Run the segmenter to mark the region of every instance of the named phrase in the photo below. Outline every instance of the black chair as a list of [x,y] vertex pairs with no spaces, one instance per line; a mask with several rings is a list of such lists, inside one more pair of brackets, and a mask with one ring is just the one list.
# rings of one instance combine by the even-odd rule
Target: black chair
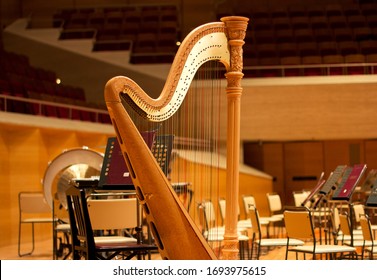
[[[144,244],[137,238],[122,236],[112,236],[110,235],[95,237],[91,222],[88,208],[86,191],[73,186],[66,191],[67,201],[71,228],[72,240],[72,245],[73,259],[79,259],[98,260],[119,258],[124,259],[131,259],[135,257],[142,259],[153,250],[157,250],[157,246],[149,244]],[[127,213],[115,213],[119,215],[124,215]]]

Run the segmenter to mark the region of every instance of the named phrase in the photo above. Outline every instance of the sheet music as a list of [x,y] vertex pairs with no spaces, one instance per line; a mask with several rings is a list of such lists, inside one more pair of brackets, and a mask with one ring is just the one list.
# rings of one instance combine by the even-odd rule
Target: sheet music
[[342,180],[339,186],[335,191],[333,195],[332,199],[337,200],[349,200],[353,192],[361,177],[364,173],[366,169],[366,165],[364,164],[359,164],[352,167],[348,167],[344,173],[343,176]]

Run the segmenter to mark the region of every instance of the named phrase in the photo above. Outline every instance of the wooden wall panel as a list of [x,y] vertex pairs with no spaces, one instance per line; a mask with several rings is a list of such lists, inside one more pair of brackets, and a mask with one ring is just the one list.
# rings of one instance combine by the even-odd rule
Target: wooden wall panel
[[254,196],[257,206],[261,216],[265,216],[269,215],[269,211],[268,204],[266,196],[266,193],[273,191],[273,184],[272,180],[265,178],[254,176],[248,174],[240,173],[240,187],[239,191],[240,195],[239,197],[240,215],[241,220],[246,218],[244,211],[244,207],[242,199],[242,196],[250,194]]
[[377,140],[367,140],[365,141],[364,142],[364,154],[365,162],[367,165],[369,170],[370,169],[377,169]]
[[264,153],[263,158],[263,163],[264,167],[262,170],[273,177],[273,191],[281,194],[284,193],[284,185],[285,180],[284,167],[284,158],[283,143],[263,143],[263,150]]
[[263,184],[254,184],[251,192],[245,192],[245,194],[252,194],[256,201],[259,213],[265,216],[270,215],[266,193],[273,192],[284,193],[284,182],[283,159],[283,154],[282,143],[258,142],[247,142],[243,144],[244,159],[244,163],[264,172],[272,177],[272,181],[270,182],[270,186],[266,186]]
[[244,89],[242,99],[241,138],[250,141],[305,141],[319,140],[370,139],[377,139],[377,132],[373,121],[376,117],[376,110],[377,98],[375,94],[377,87],[376,79],[369,74],[362,77],[320,77],[265,80],[243,80]]
[[105,134],[94,137],[91,135],[86,134],[88,133],[77,133],[77,139],[78,143],[81,147],[86,146],[90,148],[99,152],[103,152],[105,149],[107,147],[102,144],[107,143],[108,136],[109,137],[113,135],[107,135]]
[[264,157],[264,147],[263,143],[256,142],[252,141],[254,142],[245,142],[243,145],[243,159],[245,164],[249,165],[261,170],[264,170],[264,165],[263,161]]
[[0,246],[4,246],[11,238],[12,233],[9,230],[9,226],[11,223],[11,211],[9,211],[11,208],[11,198],[9,172],[9,151],[6,140],[6,133],[0,130],[0,182],[1,180],[0,192]]
[[324,141],[324,146],[325,164],[324,168],[325,174],[329,175],[336,167],[336,166],[345,164],[351,166],[355,164],[363,163],[365,162],[364,151],[364,145],[362,140],[335,140],[333,141]]
[[284,202],[287,204],[293,205],[293,191],[297,191],[305,189],[312,189],[316,184],[320,174],[323,172],[323,143],[318,141],[309,142],[292,142],[284,144],[284,162],[285,184]]
[[[11,189],[10,190],[10,194],[11,208],[10,206],[12,228],[10,226],[11,238],[11,242],[16,244],[18,235],[18,229],[17,225],[19,213],[18,208],[18,193],[22,191],[42,191],[40,180],[41,178],[40,161],[44,159],[41,155],[41,150],[43,154],[43,148],[40,144],[40,134],[38,128],[23,128],[21,129],[16,129],[8,130],[7,135],[7,144],[10,156],[9,159],[9,177]],[[46,237],[49,231],[51,234],[51,227],[48,228],[47,225],[36,225],[35,230],[40,232],[40,234],[36,236],[36,240],[40,240]],[[29,231],[25,230],[25,237]],[[27,240],[30,242],[31,239]]]

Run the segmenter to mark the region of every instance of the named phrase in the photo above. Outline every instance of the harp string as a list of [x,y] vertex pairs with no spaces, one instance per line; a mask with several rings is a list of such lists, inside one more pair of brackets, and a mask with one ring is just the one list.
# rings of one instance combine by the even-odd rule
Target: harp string
[[[208,220],[215,229],[213,232],[221,236],[221,232],[216,232],[216,229],[220,229],[221,223],[220,214],[217,203],[220,197],[220,156],[221,150],[220,139],[221,129],[220,125],[221,117],[226,118],[226,111],[222,113],[220,104],[225,97],[223,90],[223,75],[220,79],[220,72],[224,67],[215,62],[208,62],[201,67],[202,71],[199,72],[193,83],[193,89],[190,90],[187,96],[187,101],[189,109],[185,110],[185,114],[189,112],[188,116],[184,116],[185,122],[190,124],[191,128],[190,137],[195,140],[187,148],[195,159],[193,160],[198,164],[193,164],[191,170],[187,172],[182,168],[177,169],[184,174],[189,174],[187,180],[191,181],[190,183],[194,196],[195,205],[199,205],[204,201],[209,200],[213,202],[215,211],[206,210]],[[201,217],[202,213],[199,212],[196,206],[190,213],[200,228],[206,229]],[[195,147],[195,142],[209,143],[200,147]],[[215,249],[220,246],[215,241],[209,244]]]

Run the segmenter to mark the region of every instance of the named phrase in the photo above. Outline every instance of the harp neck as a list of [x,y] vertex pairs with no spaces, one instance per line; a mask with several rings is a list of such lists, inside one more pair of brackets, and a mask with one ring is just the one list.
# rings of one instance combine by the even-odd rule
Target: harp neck
[[[206,24],[195,29],[185,38],[180,47],[174,60],[165,85],[159,97],[155,99],[151,98],[142,88],[131,79],[124,77],[116,77],[111,80],[112,85],[114,89],[115,96],[107,96],[105,100],[110,101],[120,102],[119,92],[123,96],[124,100],[138,112],[143,117],[153,122],[160,122],[169,118],[178,110],[186,95],[192,81],[198,69],[206,62],[213,60],[220,61],[225,67],[227,71],[233,72],[242,70],[242,48],[241,53],[231,54],[231,48],[242,47],[243,41],[239,39],[247,24],[244,18],[240,17],[228,17],[223,19],[224,22],[219,22]],[[228,44],[233,40],[233,45]]]

